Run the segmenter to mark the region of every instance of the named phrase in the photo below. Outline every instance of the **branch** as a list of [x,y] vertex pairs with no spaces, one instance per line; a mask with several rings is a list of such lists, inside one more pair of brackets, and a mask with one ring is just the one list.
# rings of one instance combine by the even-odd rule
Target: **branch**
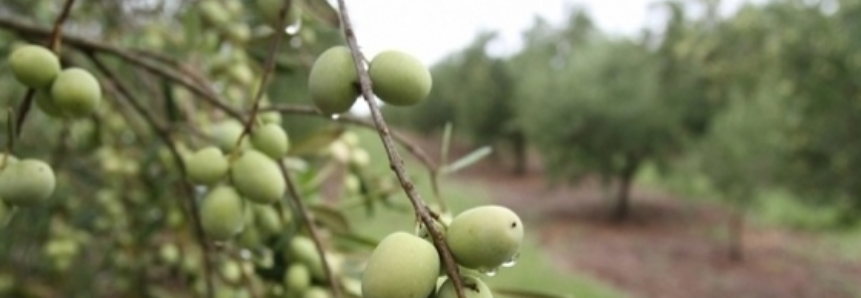
[[[136,111],[141,114],[150,125],[156,133],[167,145],[178,167],[183,178],[186,178],[186,170],[184,162],[178,150],[170,137],[170,133],[168,128],[158,122],[155,117],[148,113],[146,109],[134,97],[130,91],[102,61],[89,51],[86,55],[93,62],[97,69],[105,75],[113,87],[122,95],[123,95]],[[214,297],[214,288],[212,279],[213,267],[208,238],[204,232],[198,212],[199,208],[194,196],[194,191],[187,182],[181,181],[182,187],[185,194],[188,199],[189,207],[185,209],[192,219],[195,232],[198,237],[199,244],[203,250],[204,264],[206,275],[206,296],[210,298]]]
[[[270,73],[273,71],[275,63],[275,56],[277,53],[284,35],[286,35],[280,30],[278,30],[275,35],[274,39],[271,44],[265,61],[260,83],[256,92],[248,120],[244,123],[244,128],[237,141],[236,148],[240,148],[243,139],[249,134],[256,119],[262,96],[265,93]],[[286,16],[291,8],[292,0],[283,0],[282,6],[279,10],[279,17],[277,23],[277,28],[284,28]]]
[[[125,49],[104,43],[66,35],[61,36],[62,41],[69,45],[79,48],[87,52],[91,51],[100,52],[112,55],[122,59],[129,63],[140,67],[159,76],[166,78],[175,82],[196,94],[212,105],[224,111],[232,117],[238,120],[242,121],[244,118],[238,110],[228,105],[225,100],[214,92],[198,85],[193,81],[178,73],[177,70],[153,63]],[[6,28],[17,32],[24,35],[43,36],[49,36],[51,33],[48,29],[31,25],[19,20],[6,16],[0,16],[0,28]]]
[[320,257],[325,275],[330,284],[334,298],[338,298],[342,297],[338,283],[334,276],[330,267],[323,247],[318,235],[309,211],[303,202],[302,198],[294,182],[290,173],[282,161],[278,163],[287,185],[289,194],[303,222],[307,228],[310,236]]
[[458,267],[453,258],[444,237],[434,224],[434,219],[428,211],[427,207],[407,175],[403,165],[403,161],[396,149],[389,130],[383,118],[379,107],[374,99],[371,80],[362,62],[363,58],[358,46],[354,30],[352,27],[344,0],[338,0],[342,24],[348,45],[352,53],[355,67],[358,75],[362,95],[369,107],[376,127],[381,138],[391,166],[414,209],[416,214],[426,227],[431,235],[445,267],[447,275],[453,283],[458,298],[465,298],[463,287],[463,282],[458,271]]

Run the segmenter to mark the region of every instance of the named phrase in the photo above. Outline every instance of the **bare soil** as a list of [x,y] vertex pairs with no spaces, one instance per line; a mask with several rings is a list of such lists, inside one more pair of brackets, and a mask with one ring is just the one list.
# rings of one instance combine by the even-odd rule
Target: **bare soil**
[[[632,190],[632,214],[628,221],[619,223],[608,220],[610,202],[604,199],[598,185],[590,180],[575,186],[548,187],[537,158],[532,155],[528,174],[516,177],[497,159],[486,159],[459,174],[457,179],[485,185],[497,204],[508,206],[523,215],[525,223],[540,234],[539,239],[548,254],[562,269],[590,276],[628,293],[632,297],[692,298],[774,298],[824,298],[861,297],[861,262],[842,259],[829,244],[813,234],[748,224],[744,236],[744,259],[739,262],[730,261],[727,248],[727,223],[730,213],[727,207],[712,203],[676,198],[668,194],[635,186]],[[412,136],[433,157],[438,156],[436,142]],[[467,148],[462,147],[453,149],[453,155],[464,154]]]

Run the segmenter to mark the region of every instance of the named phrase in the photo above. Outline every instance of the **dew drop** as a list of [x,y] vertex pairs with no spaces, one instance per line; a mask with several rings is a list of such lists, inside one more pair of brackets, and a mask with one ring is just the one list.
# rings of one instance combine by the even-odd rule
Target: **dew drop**
[[332,116],[331,114],[331,119],[336,120],[337,120],[341,117],[340,116],[339,114],[333,114]]
[[294,23],[289,25],[285,28],[285,32],[288,34],[293,35],[299,32],[299,31],[302,27],[302,23],[301,20],[298,20]]
[[490,277],[496,276],[498,272],[498,268],[492,268],[494,269],[484,270],[482,271],[484,274]]
[[517,262],[517,257],[519,256],[516,256],[511,259],[501,264],[501,266],[505,268],[509,268],[515,266]]

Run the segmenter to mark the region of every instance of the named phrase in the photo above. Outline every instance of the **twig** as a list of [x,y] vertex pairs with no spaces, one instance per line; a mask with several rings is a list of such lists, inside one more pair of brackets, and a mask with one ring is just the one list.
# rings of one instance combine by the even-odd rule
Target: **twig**
[[307,227],[310,237],[314,243],[323,265],[324,273],[332,289],[333,298],[338,298],[342,297],[341,294],[340,286],[334,276],[328,262],[324,249],[317,233],[316,228],[312,219],[310,212],[305,205],[288,169],[283,162],[278,162],[288,188],[288,192],[305,226]]
[[[132,94],[110,69],[92,52],[86,52],[87,56],[112,84],[120,94],[122,94],[137,112],[141,114],[144,118],[152,127],[155,132],[167,145],[180,171],[182,177],[186,177],[186,169],[183,159],[175,145],[170,139],[169,130],[164,125],[159,123],[154,116],[148,113],[146,109],[136,100]],[[199,243],[203,251],[204,263],[206,274],[206,296],[210,298],[214,297],[214,287],[212,279],[213,271],[212,259],[208,238],[204,232],[198,212],[199,208],[195,199],[193,190],[187,182],[181,181],[182,187],[185,194],[188,199],[189,207],[185,209],[192,219],[195,232],[197,234]]]
[[362,61],[364,57],[359,50],[355,33],[350,21],[344,0],[338,0],[342,24],[348,45],[351,51],[358,76],[362,95],[369,107],[375,124],[389,158],[390,165],[411,203],[417,216],[424,224],[432,236],[433,241],[444,264],[448,277],[453,283],[458,298],[464,298],[463,283],[450,250],[442,234],[434,224],[434,219],[429,213],[420,194],[416,191],[415,186],[410,180],[404,168],[402,159],[396,149],[389,130],[383,118],[379,107],[373,97],[372,83]]
[[61,40],[62,32],[62,26],[66,19],[67,19],[75,0],[67,0],[64,5],[60,14],[55,21],[53,28],[50,38],[49,48],[56,53],[60,53]]
[[[240,112],[226,103],[220,96],[200,86],[193,81],[178,73],[178,70],[153,63],[134,54],[125,49],[99,42],[65,35],[61,35],[61,39],[67,44],[79,48],[86,51],[94,51],[106,53],[120,58],[133,65],[136,65],[150,72],[173,81],[186,88],[202,98],[212,105],[222,110],[235,119],[242,121],[244,118]],[[47,29],[40,27],[31,25],[7,16],[0,16],[0,27],[7,28],[26,35],[49,35],[51,32]]]
[[[270,45],[266,59],[264,63],[264,68],[261,77],[261,79],[255,94],[253,104],[247,121],[245,122],[243,130],[237,141],[234,152],[238,151],[243,140],[251,131],[256,118],[262,97],[265,92],[270,74],[274,68],[275,62],[275,56],[277,53],[284,35],[280,30],[275,35],[274,39]],[[292,0],[283,0],[282,6],[279,10],[279,15],[277,23],[277,28],[284,28],[286,16],[290,12]]]

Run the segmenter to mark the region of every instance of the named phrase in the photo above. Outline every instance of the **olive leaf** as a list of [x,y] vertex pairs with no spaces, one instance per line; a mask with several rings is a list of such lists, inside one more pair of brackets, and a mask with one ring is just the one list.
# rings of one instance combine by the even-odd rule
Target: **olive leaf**
[[515,298],[574,298],[574,296],[569,294],[567,295],[552,293],[539,292],[531,290],[514,289],[500,288],[492,288],[492,290],[496,295]]
[[482,159],[492,153],[492,146],[484,146],[451,163],[444,166],[440,168],[440,173],[446,174],[450,174],[458,171],[469,166],[474,164]]
[[348,220],[342,212],[330,206],[319,204],[312,204],[307,206],[314,215],[315,219],[335,233],[342,234],[347,234],[351,232],[351,228]]
[[342,127],[337,127],[330,129],[322,130],[311,136],[305,138],[295,146],[290,149],[287,156],[315,155],[324,151],[330,144],[338,139],[346,130]]
[[452,134],[453,126],[451,122],[447,122],[444,128],[441,147],[441,162],[444,164],[448,162],[448,157],[450,149],[451,138]]

